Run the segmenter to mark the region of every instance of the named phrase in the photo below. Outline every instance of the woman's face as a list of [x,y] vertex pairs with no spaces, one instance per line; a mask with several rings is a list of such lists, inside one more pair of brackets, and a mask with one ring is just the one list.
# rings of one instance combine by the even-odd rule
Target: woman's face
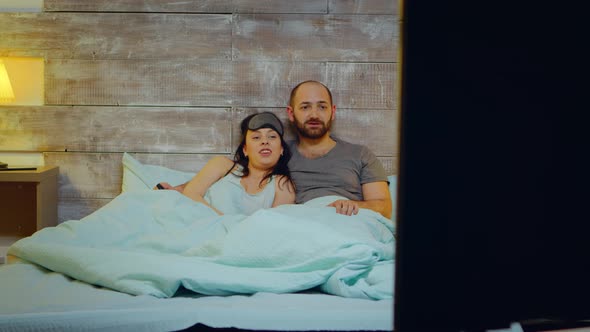
[[246,136],[246,141],[243,150],[244,154],[249,158],[249,168],[255,168],[263,170],[267,170],[274,167],[277,163],[283,151],[280,135],[274,130],[270,128],[261,128],[257,130],[248,130]]

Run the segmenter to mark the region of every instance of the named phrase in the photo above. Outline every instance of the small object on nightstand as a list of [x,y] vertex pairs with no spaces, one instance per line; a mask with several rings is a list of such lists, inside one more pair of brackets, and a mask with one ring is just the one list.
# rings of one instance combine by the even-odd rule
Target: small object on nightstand
[[0,172],[3,171],[19,171],[30,170],[34,171],[37,170],[37,167],[31,166],[11,166],[7,167],[0,167]]
[[8,164],[6,163],[0,162],[0,169],[3,168],[7,168],[8,166]]

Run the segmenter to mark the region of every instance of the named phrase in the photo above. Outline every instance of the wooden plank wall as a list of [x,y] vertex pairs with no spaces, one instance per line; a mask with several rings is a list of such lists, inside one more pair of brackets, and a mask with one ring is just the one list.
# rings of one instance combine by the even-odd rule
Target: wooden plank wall
[[238,141],[238,126],[241,119],[251,112],[270,110],[287,122],[285,109],[290,89],[301,80],[319,79],[332,89],[337,110],[334,134],[351,141],[368,145],[378,156],[391,174],[396,173],[398,156],[397,63],[399,32],[398,4],[396,0],[232,0],[176,1],[169,0],[111,1],[45,0],[43,13],[0,13],[0,56],[32,56],[45,58],[45,106],[5,106],[0,108],[0,151],[34,151],[43,152],[46,164],[60,166],[59,220],[79,219],[107,203],[120,193],[122,177],[121,153],[130,152],[142,162],[161,165],[185,171],[197,171],[212,155],[232,155]]

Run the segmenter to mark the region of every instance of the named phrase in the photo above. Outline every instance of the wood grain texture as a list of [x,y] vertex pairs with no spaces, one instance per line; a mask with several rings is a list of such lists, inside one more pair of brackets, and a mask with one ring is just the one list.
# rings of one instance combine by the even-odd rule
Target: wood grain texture
[[147,165],[154,165],[161,166],[180,171],[197,173],[207,162],[209,160],[215,156],[224,156],[231,158],[230,154],[160,154],[148,153],[150,154],[142,153],[130,153],[131,156],[140,162]]
[[394,45],[394,41],[399,34],[396,22],[393,15],[280,15],[260,14],[256,15],[238,14],[233,17],[233,58],[239,60],[262,60],[275,61],[279,60],[300,61],[345,61],[368,62],[395,62],[397,55]]
[[138,107],[50,106],[28,107],[8,106],[0,109],[0,150],[9,151],[67,151],[104,152],[170,152],[193,153],[229,153],[232,147],[230,133],[227,129],[231,127],[231,108],[186,108]]
[[331,14],[371,14],[392,15],[399,16],[399,0],[329,0],[328,5],[328,12]]
[[299,0],[295,1],[291,0],[232,0],[232,12],[235,13],[284,13],[295,14],[318,13],[323,14],[327,13],[327,0]]
[[112,198],[120,193],[122,181],[122,154],[100,153],[55,153],[44,153],[44,156],[46,165],[54,165],[60,167],[60,173],[58,183],[58,196],[60,201],[69,198],[84,198],[99,199]]
[[59,11],[124,12],[161,12],[194,13],[327,13],[327,0],[300,0],[296,1],[288,0],[211,0],[189,1],[165,0],[125,0],[121,1],[103,0],[84,1],[74,0],[44,0],[44,11]]
[[335,105],[345,108],[358,108],[367,109],[371,108],[382,109],[396,109],[398,105],[397,100],[398,89],[397,80],[397,64],[393,63],[329,63],[327,66],[327,72],[326,85],[331,89],[333,96]]
[[381,162],[383,165],[385,170],[388,175],[394,175],[398,174],[399,167],[398,162],[399,164],[399,157],[397,154],[396,156],[388,157],[377,157]]
[[325,65],[320,63],[260,62],[203,61],[102,60],[48,60],[46,66],[46,85],[45,104],[60,105],[123,105],[218,106],[222,107],[234,105],[243,106],[285,106],[291,88],[300,81],[307,79],[324,79],[326,74]]
[[113,199],[107,198],[105,199],[61,199],[58,204],[58,223],[61,223],[65,221],[75,220],[79,220],[87,216],[109,203]]
[[362,144],[368,147],[378,156],[392,156],[392,145],[394,154],[398,154],[398,138],[396,134],[397,125],[395,120],[397,113],[392,110],[364,110],[362,111],[354,109],[337,109],[336,116],[333,125],[333,130],[334,135],[352,143]]
[[291,89],[300,82],[311,79],[321,81],[325,81],[326,75],[326,65],[322,63],[290,62],[275,62],[258,61],[254,62],[235,62],[235,76],[233,93],[236,98],[233,106],[266,107],[286,107]]
[[213,106],[230,106],[232,102],[232,86],[234,81],[232,61],[201,61],[167,60],[156,61],[146,60],[48,60],[45,67],[46,72],[45,83],[45,103],[59,105],[102,105]]
[[[239,139],[238,126],[245,115],[252,111],[271,110],[288,124],[285,109],[291,89],[299,82],[311,79],[319,80],[331,88],[338,109],[333,134],[355,143],[365,144],[375,152],[389,174],[396,174],[398,166],[398,89],[397,62],[399,31],[398,1],[387,0],[205,0],[201,1],[133,0],[109,1],[45,0],[43,13],[0,13],[0,56],[37,56],[45,58],[45,106],[0,107],[0,151],[43,151],[46,165],[60,165],[59,220],[79,219],[101,207],[120,193],[122,178],[122,152],[129,151],[140,162],[190,172],[197,171],[214,155],[232,156]],[[296,137],[289,128],[286,137]]]
[[[111,199],[120,194],[123,178],[122,153],[89,153],[49,152],[44,154],[46,165],[59,165],[60,169],[58,197],[60,201],[68,199]],[[130,153],[134,158],[144,164],[163,166],[173,169],[186,172],[196,172],[202,168],[208,160],[217,154],[208,155],[200,154],[142,154]]]
[[299,82],[311,79],[322,81],[331,88],[337,105],[344,108],[391,109],[397,107],[395,95],[396,64],[390,63],[369,64],[365,63],[282,62],[196,61],[125,60],[48,60],[46,65],[45,92],[45,103],[49,105],[139,105],[222,107],[232,106],[255,107],[286,107],[291,89]]
[[118,13],[28,13],[24,14],[0,13],[0,25],[2,29],[2,37],[0,41],[0,56],[42,56],[49,59],[62,58],[92,59],[231,59],[231,15],[207,14],[209,15]]
[[208,13],[231,12],[232,4],[233,0],[211,0],[189,1],[165,0],[120,0],[118,1],[104,0],[82,1],[76,0],[44,0],[44,11],[65,11],[88,12],[174,12],[179,13],[183,12],[194,13]]
[[[367,145],[377,156],[391,157],[399,153],[398,145],[397,124],[397,112],[393,110],[368,110],[342,109],[338,108],[331,132],[335,136],[352,143]],[[290,123],[285,109],[271,108],[235,108],[233,114],[233,121],[232,140],[234,147],[239,144],[241,137],[240,129],[239,125],[242,119],[250,114],[266,111],[271,112],[276,115],[283,123],[285,127],[285,139],[288,140],[296,139],[297,135]]]

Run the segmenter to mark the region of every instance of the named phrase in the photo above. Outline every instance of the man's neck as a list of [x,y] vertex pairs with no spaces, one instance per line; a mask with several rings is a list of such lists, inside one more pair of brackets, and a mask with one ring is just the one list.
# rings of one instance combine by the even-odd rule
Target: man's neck
[[326,135],[320,138],[315,139],[307,138],[299,136],[299,140],[297,146],[297,148],[300,154],[307,158],[312,159],[320,157],[328,153],[336,145],[336,141],[331,138],[328,133]]

